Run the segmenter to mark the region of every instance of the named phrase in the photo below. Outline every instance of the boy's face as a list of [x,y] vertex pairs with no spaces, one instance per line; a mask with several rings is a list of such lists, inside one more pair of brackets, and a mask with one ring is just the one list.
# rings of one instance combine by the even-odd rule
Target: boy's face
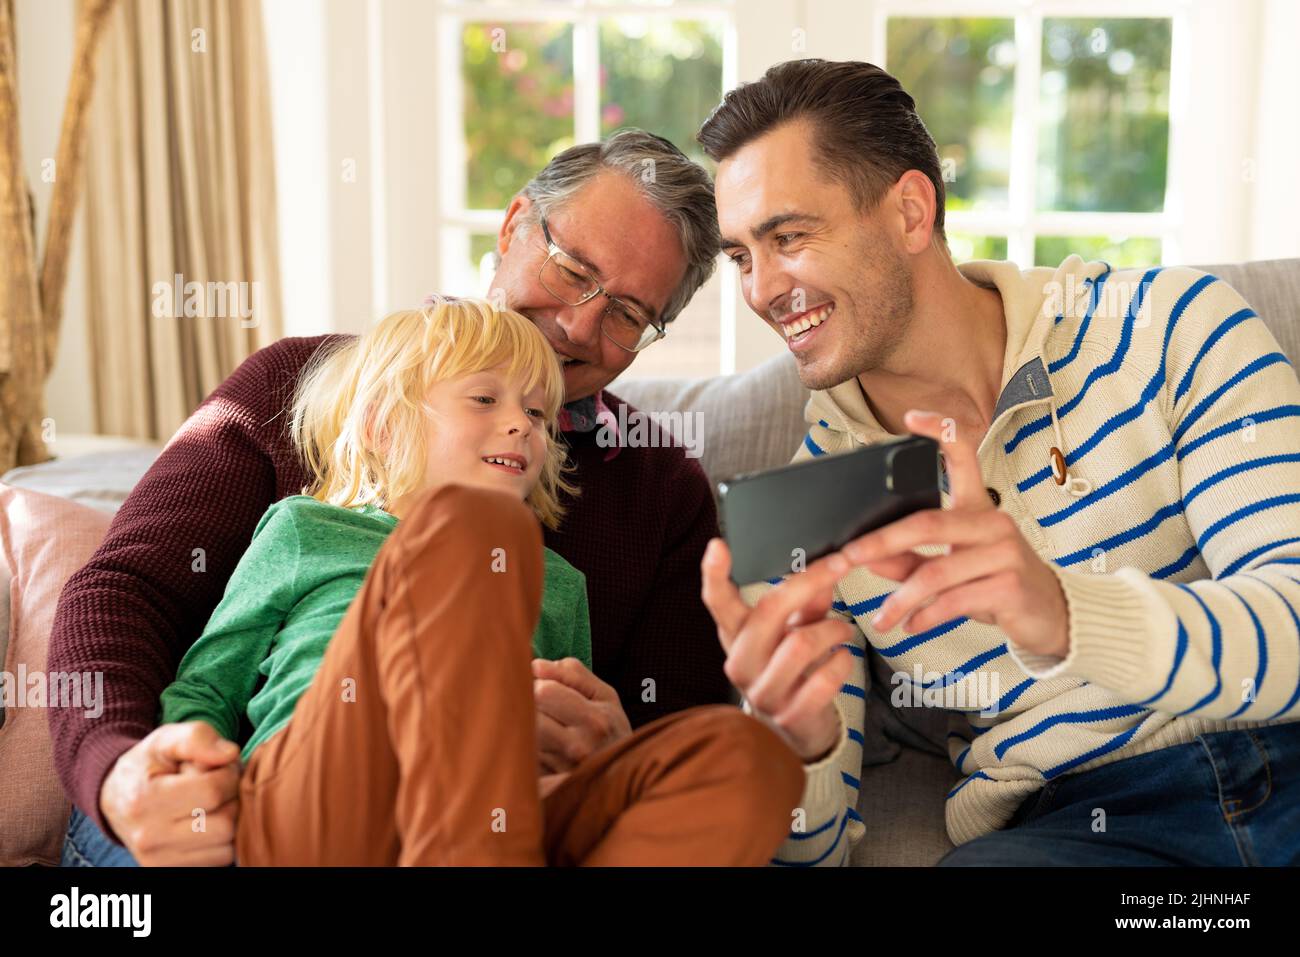
[[[544,393],[540,386],[525,394],[522,382],[507,378],[504,365],[492,369],[436,383],[427,398],[430,410],[426,428],[426,489],[452,483],[500,490],[523,500],[530,494],[539,479],[547,448]],[[490,463],[487,458],[506,458],[510,465]]]

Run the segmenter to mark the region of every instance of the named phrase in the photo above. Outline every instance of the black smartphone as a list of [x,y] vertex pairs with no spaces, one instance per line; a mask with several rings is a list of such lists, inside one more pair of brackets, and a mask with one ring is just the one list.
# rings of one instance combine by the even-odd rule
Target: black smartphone
[[767,471],[743,475],[718,484],[724,533],[732,558],[731,578],[739,585],[781,577],[802,566],[839,549],[857,537],[918,510],[941,507],[941,471],[938,443],[927,437],[915,436],[862,447],[851,452],[829,455]]

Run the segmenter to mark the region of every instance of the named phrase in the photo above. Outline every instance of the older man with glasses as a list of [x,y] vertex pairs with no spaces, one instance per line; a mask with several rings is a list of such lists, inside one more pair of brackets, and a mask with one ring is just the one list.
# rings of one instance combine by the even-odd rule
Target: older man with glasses
[[653,317],[649,307],[626,301],[608,293],[592,273],[596,267],[562,250],[554,240],[543,216],[540,223],[547,247],[548,256],[539,272],[539,280],[550,293],[563,303],[574,306],[581,305],[602,294],[609,300],[602,313],[602,332],[627,352],[637,352],[666,335],[664,324]]
[[[687,708],[730,700],[714,625],[701,600],[700,558],[718,524],[704,471],[677,446],[602,448],[596,434],[619,401],[604,390],[643,349],[658,340],[713,271],[720,243],[710,176],[665,139],[632,129],[600,143],[576,146],[555,157],[510,203],[499,233],[491,297],[533,320],[563,363],[567,403],[560,418],[580,489],[559,532],[545,531],[545,542],[587,575],[595,675],[575,660],[534,662],[539,774],[570,773],[603,749],[628,748],[636,729]],[[69,709],[50,711],[56,766],[75,806],[64,863],[230,863],[239,770],[236,751],[203,724],[155,726],[159,694],[212,611],[258,519],[273,502],[302,488],[305,479],[283,428],[283,411],[303,367],[320,346],[338,337],[285,338],[247,359],[183,426],[122,507],[100,549],[63,592],[51,641],[50,668],[104,671],[107,706],[97,722]],[[199,574],[191,568],[192,550],[205,548],[206,570]],[[195,834],[191,811],[205,808],[207,830]]]

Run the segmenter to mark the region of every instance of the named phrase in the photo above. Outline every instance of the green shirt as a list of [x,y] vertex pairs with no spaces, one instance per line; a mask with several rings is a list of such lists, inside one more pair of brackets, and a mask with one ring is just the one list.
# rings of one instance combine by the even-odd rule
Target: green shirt
[[[226,739],[238,741],[241,714],[247,713],[254,730],[242,753],[243,760],[287,723],[298,700],[312,682],[329,643],[381,547],[399,520],[372,505],[350,510],[298,494],[274,503],[262,517],[202,635],[182,658],[176,679],[162,694],[161,722],[207,721]],[[544,582],[540,618],[532,639],[536,656],[554,660],[571,655],[592,668],[585,576],[552,550],[544,549]]]

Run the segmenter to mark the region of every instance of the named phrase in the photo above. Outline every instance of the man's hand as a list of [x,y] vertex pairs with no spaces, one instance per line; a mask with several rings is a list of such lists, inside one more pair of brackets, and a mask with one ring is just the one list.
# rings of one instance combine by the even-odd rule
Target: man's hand
[[534,689],[539,749],[539,771],[544,774],[569,771],[596,751],[631,734],[630,724],[615,690],[598,678],[577,659],[571,657],[556,661],[533,659]]
[[[105,779],[100,792],[100,811],[127,849],[141,866],[223,866],[233,863],[240,769],[238,745],[221,738],[205,721],[162,725],[118,758]],[[196,832],[193,825],[195,809],[204,810],[204,829]]]
[[730,577],[731,558],[724,540],[711,540],[702,563],[703,599],[717,625],[719,638],[728,657],[723,669],[757,715],[779,731],[806,763],[813,763],[833,749],[841,734],[840,717],[833,703],[851,670],[851,656],[840,646],[850,640],[855,628],[847,622],[827,617],[833,598],[834,586],[852,565],[840,552],[825,556],[764,594],[751,609]]
[[[975,449],[966,441],[943,441],[943,419],[938,413],[909,411],[904,421],[913,432],[942,442],[952,507],[919,511],[857,539],[843,550],[853,561],[865,563],[875,573],[902,583],[882,605],[871,624],[883,633],[901,622],[905,632],[921,632],[962,615],[1001,628],[1016,646],[1035,654],[1065,657],[1068,652],[1068,609],[1057,577],[1023,537],[1013,519],[993,506],[984,487]],[[918,556],[912,549],[935,544],[949,546],[947,554],[931,557]]]

